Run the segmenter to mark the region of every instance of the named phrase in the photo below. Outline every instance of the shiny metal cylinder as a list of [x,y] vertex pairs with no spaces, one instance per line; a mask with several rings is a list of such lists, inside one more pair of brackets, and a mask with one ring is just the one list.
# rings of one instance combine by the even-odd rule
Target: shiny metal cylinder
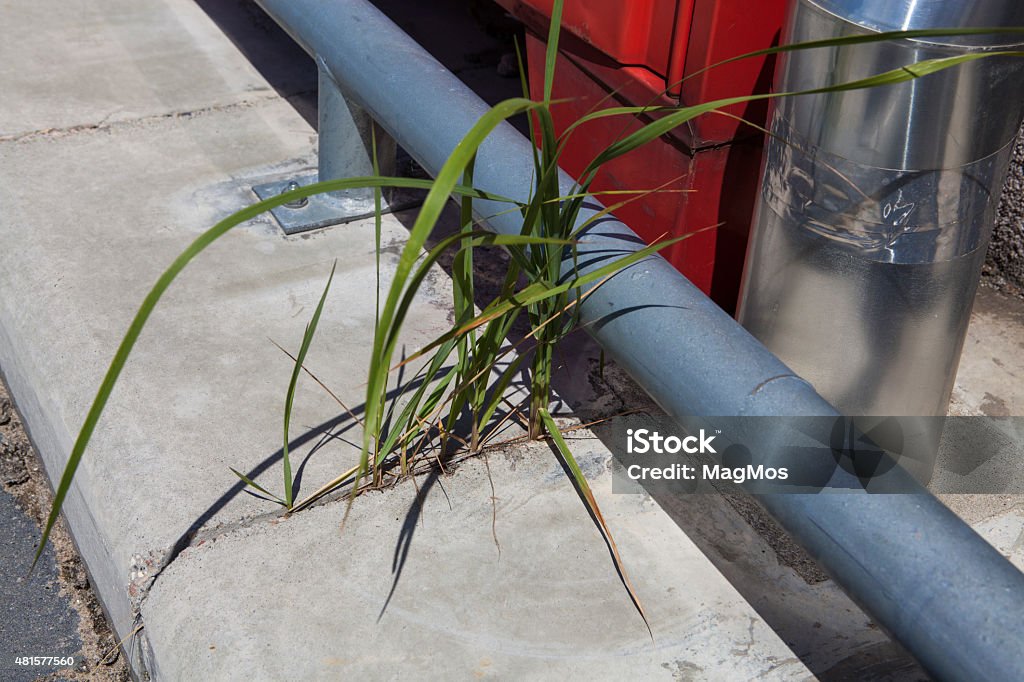
[[[766,146],[762,187],[748,249],[738,316],[740,322],[797,373],[811,381],[819,393],[847,415],[945,415],[1014,137],[1021,123],[1024,74],[1023,60],[997,55],[902,84],[773,100],[770,122],[774,136]],[[783,41],[796,42],[900,29],[1024,25],[1024,2],[1010,0],[791,0]],[[883,42],[801,51],[780,55],[774,90],[792,92],[852,81],[920,61],[970,52],[1003,49],[1017,36],[985,36]]]

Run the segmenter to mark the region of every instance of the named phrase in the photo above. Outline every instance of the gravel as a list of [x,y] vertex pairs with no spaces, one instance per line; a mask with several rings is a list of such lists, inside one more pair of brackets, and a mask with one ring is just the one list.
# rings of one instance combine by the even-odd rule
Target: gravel
[[1009,294],[1024,297],[1024,129],[1016,141],[1010,168],[998,211],[984,269],[984,282]]

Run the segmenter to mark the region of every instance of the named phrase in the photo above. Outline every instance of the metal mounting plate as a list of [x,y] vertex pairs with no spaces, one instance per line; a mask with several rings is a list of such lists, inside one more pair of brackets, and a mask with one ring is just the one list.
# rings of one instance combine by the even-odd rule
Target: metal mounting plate
[[[278,206],[270,211],[286,235],[290,235],[333,225],[351,222],[373,216],[375,212],[374,201],[355,197],[338,197],[333,193],[310,196],[303,207]],[[253,186],[252,191],[262,200],[277,196],[284,192],[291,181],[305,187],[318,181],[317,173],[307,173]],[[389,213],[415,207],[422,202],[423,192],[389,189],[384,191],[381,205],[382,213]]]

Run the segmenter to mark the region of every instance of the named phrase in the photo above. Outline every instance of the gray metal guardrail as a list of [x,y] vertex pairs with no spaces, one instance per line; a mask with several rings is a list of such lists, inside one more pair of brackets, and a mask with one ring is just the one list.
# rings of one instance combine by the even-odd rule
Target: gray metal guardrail
[[[933,675],[946,679],[1024,680],[1024,575],[925,489],[904,482],[915,494],[784,494],[759,496],[765,507],[885,629],[903,644]],[[665,260],[653,256],[616,275],[585,300],[579,314],[590,333],[670,415],[681,419],[691,416],[839,416],[838,412]],[[367,112],[429,172],[436,173],[465,133],[489,107],[377,9],[364,0],[256,0],[315,59],[349,101]],[[530,142],[506,123],[494,131],[479,150],[473,181],[478,187],[501,195],[526,200],[534,179]],[[642,241],[625,225],[609,217],[592,226],[579,250],[580,271],[599,266],[612,253],[642,248]],[[505,213],[488,221],[495,232],[519,234],[517,216]],[[479,203],[480,215],[496,214],[505,207]],[[598,209],[583,211],[581,221]],[[563,175],[566,190],[573,180]]]

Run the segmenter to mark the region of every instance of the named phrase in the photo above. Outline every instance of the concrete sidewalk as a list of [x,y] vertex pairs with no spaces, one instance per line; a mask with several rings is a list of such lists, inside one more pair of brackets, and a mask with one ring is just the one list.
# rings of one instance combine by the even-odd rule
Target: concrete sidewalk
[[[592,440],[580,452],[648,610],[656,639],[652,643],[613,570],[606,547],[549,449],[538,445],[491,456],[501,554],[492,539],[490,490],[480,462],[468,462],[447,478],[419,483],[430,492],[419,507],[412,484],[359,500],[343,536],[338,530],[345,503],[332,503],[283,521],[273,506],[244,493],[228,466],[245,471],[271,490],[280,489],[280,415],[291,364],[266,338],[295,348],[334,260],[339,271],[308,363],[347,403],[361,403],[373,320],[373,224],[366,222],[288,239],[266,218],[237,229],[192,264],[157,309],[113,397],[64,508],[116,631],[127,637],[135,673],[163,679],[325,679],[349,672],[387,678],[430,670],[440,676],[686,676],[705,670],[731,678],[804,678],[808,671],[677,526],[648,499],[610,495],[609,452]],[[9,8],[0,81],[0,205],[0,291],[0,364],[51,476],[57,476],[108,361],[144,293],[171,259],[205,227],[252,201],[251,184],[313,166],[315,135],[301,115],[267,84],[198,6],[187,0],[69,4],[50,1]],[[303,492],[310,492],[354,460],[358,430],[312,382],[301,383],[292,432]],[[439,271],[408,322],[407,348],[415,348],[447,327],[446,278]],[[386,275],[406,230],[391,217],[384,228]]]
[[[584,430],[572,442],[616,538],[655,631],[653,643],[614,572],[607,548],[550,450],[542,445],[509,447],[483,460],[466,461],[448,475],[406,484],[358,499],[342,534],[343,500],[282,519],[275,507],[246,493],[227,467],[240,469],[272,491],[280,490],[281,412],[292,363],[266,339],[296,348],[335,259],[338,272],[307,365],[350,406],[362,404],[374,315],[373,222],[367,221],[288,238],[266,217],[237,228],[195,261],[158,306],[105,413],[65,506],[66,517],[137,676],[159,679],[335,679],[342,675],[520,678],[805,679],[815,673],[883,672],[889,679],[913,679],[921,673],[834,585],[803,565],[813,563],[765,527],[764,517],[714,498],[696,508],[663,510],[645,496],[612,495],[609,450]],[[42,0],[8,8],[0,58],[0,365],[52,478],[58,476],[107,364],[141,299],[163,269],[203,229],[254,200],[250,186],[314,167],[316,134],[309,124],[308,96],[316,71],[282,68],[295,51],[267,38],[274,29],[245,3],[138,0],[74,3]],[[956,395],[961,411],[1024,413],[1020,383],[999,373],[1024,375],[1019,339],[1024,320],[983,307],[976,316]],[[356,461],[360,429],[317,385],[301,381],[293,421],[293,461],[301,464],[301,491],[307,494]],[[992,500],[960,500],[963,514],[1016,561],[1024,560],[1019,499]],[[413,350],[449,327],[448,281],[439,269],[407,322],[406,348]],[[384,220],[384,276],[393,271],[408,215]],[[640,400],[623,381],[590,389],[595,402]],[[988,350],[993,338],[999,343],[997,366]]]

